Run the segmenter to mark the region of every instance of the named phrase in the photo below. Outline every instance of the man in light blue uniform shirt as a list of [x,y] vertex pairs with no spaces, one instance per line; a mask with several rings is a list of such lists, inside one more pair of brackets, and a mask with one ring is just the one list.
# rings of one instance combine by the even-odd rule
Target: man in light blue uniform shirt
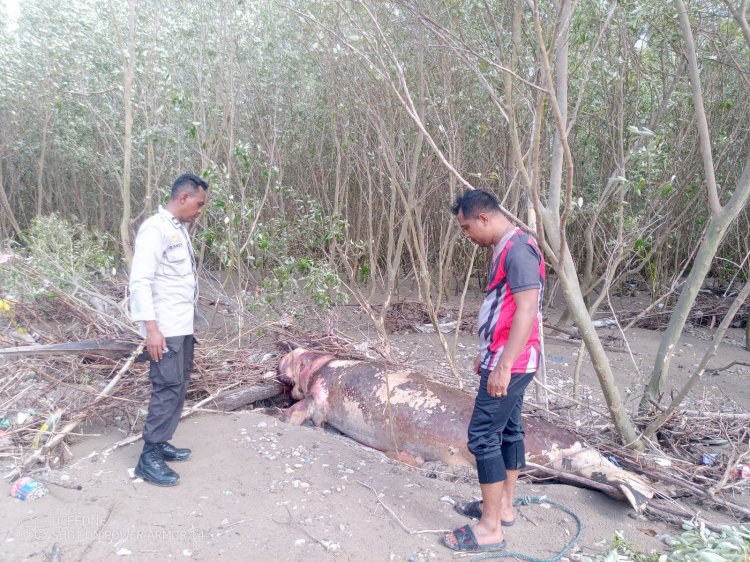
[[198,283],[195,256],[185,224],[191,222],[199,217],[207,198],[208,183],[194,174],[182,174],[173,182],[170,201],[141,225],[137,234],[129,284],[131,319],[139,324],[151,360],[149,373],[152,389],[146,421],[143,431],[144,448],[134,473],[146,481],[159,486],[172,486],[178,483],[180,476],[164,462],[188,460],[191,449],[173,447],[169,442],[179,422],[193,364],[193,322],[198,292]]

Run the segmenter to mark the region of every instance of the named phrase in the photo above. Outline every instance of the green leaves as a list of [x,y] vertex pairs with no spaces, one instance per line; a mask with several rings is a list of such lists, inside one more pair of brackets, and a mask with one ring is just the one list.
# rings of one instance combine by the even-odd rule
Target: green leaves
[[24,291],[30,292],[31,297],[45,296],[47,292],[47,285],[50,281],[60,289],[71,289],[89,283],[93,284],[114,277],[116,273],[115,243],[110,236],[86,227],[78,222],[70,222],[55,214],[34,217],[31,227],[24,233],[26,245],[17,252],[19,260],[23,259],[40,274],[36,278],[17,278],[11,277],[2,280],[6,291],[15,292],[15,282],[22,283]]
[[698,524],[687,522],[683,525],[685,532],[678,537],[669,558],[670,561],[681,562],[699,561],[704,562],[744,562],[750,555],[750,531],[742,526],[722,526],[720,532],[713,532],[707,529],[702,523]]
[[619,531],[615,536],[612,549],[596,557],[581,557],[582,562],[645,562],[658,559],[658,562],[745,562],[750,556],[750,532],[745,526],[722,526],[720,532],[713,532],[707,529],[703,523],[697,524],[686,521],[683,525],[684,532],[680,536],[665,537],[664,541],[671,550],[669,554],[656,555],[637,552],[624,540],[624,536]]
[[196,140],[198,135],[198,127],[202,124],[199,122],[194,121],[189,124],[188,129],[188,133],[189,137],[193,140]]

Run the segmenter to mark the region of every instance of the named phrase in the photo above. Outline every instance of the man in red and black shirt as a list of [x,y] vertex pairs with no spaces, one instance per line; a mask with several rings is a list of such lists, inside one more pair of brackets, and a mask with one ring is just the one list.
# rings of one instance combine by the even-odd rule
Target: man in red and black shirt
[[469,190],[458,198],[452,210],[465,234],[478,246],[493,248],[485,299],[479,312],[478,331],[481,341],[480,351],[474,362],[474,369],[480,376],[480,384],[468,432],[468,448],[475,455],[482,496],[482,502],[471,502],[457,509],[462,513],[480,518],[475,526],[466,525],[444,536],[443,541],[450,549],[465,551],[497,550],[505,547],[503,528],[514,524],[513,495],[519,471],[525,466],[524,434],[521,413],[524,391],[533,378],[541,361],[541,350],[539,338],[539,321],[545,276],[545,266],[542,254],[534,238],[515,227],[504,215],[496,198],[483,190]]

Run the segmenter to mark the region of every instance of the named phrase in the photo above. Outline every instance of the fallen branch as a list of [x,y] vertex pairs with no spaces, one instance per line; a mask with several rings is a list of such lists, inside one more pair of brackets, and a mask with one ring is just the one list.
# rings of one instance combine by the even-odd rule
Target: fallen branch
[[697,513],[693,513],[684,508],[678,509],[666,506],[661,503],[651,501],[645,507],[646,514],[660,518],[677,527],[681,527],[685,520],[696,520],[704,524],[705,527],[713,532],[721,533],[721,527],[706,520]]
[[564,472],[534,463],[526,462],[526,470],[522,470],[524,474],[533,471],[537,471],[548,475],[562,482],[586,488],[594,489],[612,497],[624,497],[621,491],[613,486],[599,482],[583,477]]
[[224,393],[216,396],[212,405],[216,410],[227,411],[232,411],[256,402],[274,397],[282,393],[283,385],[279,382],[275,380],[270,380],[259,384],[247,386],[229,393]]
[[[99,355],[115,359],[119,359],[127,355],[138,347],[138,343],[112,340],[84,340],[76,342],[72,342],[4,348],[0,348],[0,356],[7,357],[30,356],[60,355],[67,354],[82,354]],[[140,361],[146,361],[148,357],[144,352],[135,360]]]
[[688,416],[692,416],[700,418],[705,418],[732,419],[736,419],[740,420],[745,419],[750,419],[750,414],[744,413],[735,413],[713,412],[703,412],[696,410],[683,410],[682,415]]
[[727,370],[734,366],[738,365],[743,366],[750,367],[750,363],[743,362],[739,361],[732,361],[732,362],[722,367],[709,369],[714,373],[717,373],[721,371]]
[[[579,346],[581,341],[579,338],[573,339],[564,338],[557,336],[547,336],[548,338],[559,342]],[[627,351],[619,347],[615,347],[615,346],[604,343],[602,343],[603,348],[609,351],[616,353],[627,353]]]

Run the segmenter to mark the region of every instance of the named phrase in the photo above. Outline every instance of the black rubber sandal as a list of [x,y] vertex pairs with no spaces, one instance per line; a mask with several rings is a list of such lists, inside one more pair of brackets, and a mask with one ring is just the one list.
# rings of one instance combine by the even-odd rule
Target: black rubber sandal
[[[483,501],[479,500],[474,500],[474,501],[462,503],[458,503],[454,505],[454,510],[458,513],[464,516],[475,519],[480,519],[482,515],[481,505]],[[501,521],[501,525],[504,527],[512,527],[516,523],[515,519],[511,521]]]
[[[442,537],[442,541],[444,545],[452,550],[462,552],[482,552],[503,550],[506,546],[506,541],[504,540],[499,543],[484,545],[479,545],[471,527],[467,524]],[[451,533],[457,542],[454,543],[446,539]]]

